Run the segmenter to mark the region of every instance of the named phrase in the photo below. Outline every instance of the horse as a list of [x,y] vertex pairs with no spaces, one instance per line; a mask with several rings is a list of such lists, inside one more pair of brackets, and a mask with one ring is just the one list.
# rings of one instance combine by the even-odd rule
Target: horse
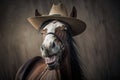
[[[42,25],[39,30],[42,36],[43,40],[42,45],[40,47],[41,55],[43,56],[38,56],[33,58],[29,60],[24,64],[21,66],[16,75],[16,80],[83,80],[84,76],[83,75],[82,69],[80,63],[81,63],[80,60],[79,52],[77,48],[77,45],[74,39],[73,38],[72,29],[71,31],[71,26],[67,23],[63,21],[55,19],[50,19],[52,20],[45,21]],[[37,14],[39,15],[37,11],[36,11],[35,15]]]

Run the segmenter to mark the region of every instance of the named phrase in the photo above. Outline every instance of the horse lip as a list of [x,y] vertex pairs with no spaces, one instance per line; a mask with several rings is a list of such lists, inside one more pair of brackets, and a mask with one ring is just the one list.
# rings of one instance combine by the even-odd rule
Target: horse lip
[[59,68],[58,65],[59,67],[59,63],[56,61],[50,64],[48,64],[48,68],[49,70],[53,70]]

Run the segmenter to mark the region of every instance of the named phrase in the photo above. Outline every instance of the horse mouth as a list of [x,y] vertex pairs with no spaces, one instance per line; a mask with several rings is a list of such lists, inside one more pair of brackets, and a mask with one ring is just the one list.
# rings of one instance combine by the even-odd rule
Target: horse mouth
[[58,65],[58,59],[57,55],[53,55],[53,56],[46,57],[44,58],[45,60],[46,65],[47,64],[49,69],[52,70],[52,69],[56,69]]

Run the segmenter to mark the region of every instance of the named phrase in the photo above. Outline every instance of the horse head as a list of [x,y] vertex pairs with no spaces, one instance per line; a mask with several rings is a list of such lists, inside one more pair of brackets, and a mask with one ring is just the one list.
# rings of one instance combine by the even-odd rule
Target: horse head
[[65,57],[65,54],[62,53],[64,52],[67,40],[67,34],[68,36],[67,31],[68,27],[65,23],[58,20],[51,20],[53,21],[48,21],[47,24],[46,23],[45,21],[45,23],[46,25],[42,26],[43,27],[40,31],[42,36],[43,36],[43,42],[40,48],[41,53],[43,58],[44,58],[47,65],[48,65],[49,69],[56,69],[60,64],[62,60],[63,56],[64,55]]

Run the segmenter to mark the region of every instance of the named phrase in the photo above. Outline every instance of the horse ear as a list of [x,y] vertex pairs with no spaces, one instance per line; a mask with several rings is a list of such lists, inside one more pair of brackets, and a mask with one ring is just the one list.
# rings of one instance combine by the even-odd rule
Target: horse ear
[[35,16],[41,16],[41,15],[37,9],[35,9]]
[[76,6],[73,6],[72,11],[70,15],[70,17],[77,18],[77,11],[75,7]]

